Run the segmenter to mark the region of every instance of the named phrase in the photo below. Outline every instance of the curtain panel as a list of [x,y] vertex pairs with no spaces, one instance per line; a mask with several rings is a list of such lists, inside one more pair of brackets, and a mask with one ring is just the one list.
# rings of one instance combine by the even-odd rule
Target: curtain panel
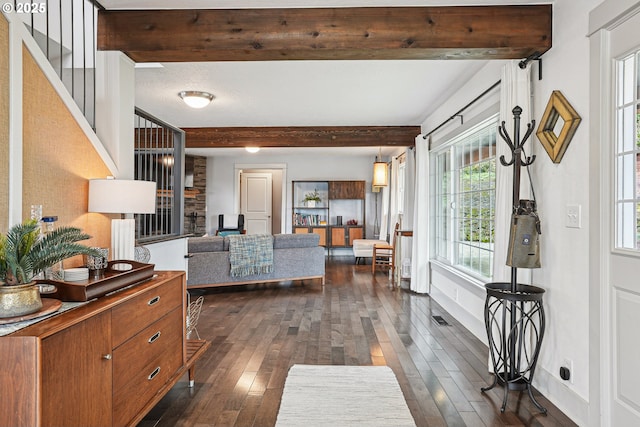
[[430,245],[429,234],[430,221],[429,202],[429,189],[430,185],[429,180],[430,161],[429,156],[429,143],[425,140],[422,135],[418,135],[415,140],[415,166],[414,189],[413,231],[412,246],[411,279],[410,289],[417,293],[429,293],[431,281],[430,268],[430,256],[429,249]]
[[[384,186],[386,187],[382,187],[381,191],[374,196],[376,197],[381,196],[381,218],[379,232],[379,236],[373,236],[376,238],[381,240],[385,240],[389,242],[388,237],[389,222],[390,210],[390,202],[389,204],[390,193],[389,186]],[[388,176],[392,176],[391,175],[388,170]]]
[[[513,166],[503,166],[499,159],[502,155],[508,161],[513,157],[506,142],[498,136],[496,143],[496,191],[495,214],[493,270],[493,282],[510,282],[511,268],[506,263],[510,224],[513,207],[513,202],[512,198]],[[512,110],[519,105],[522,109],[520,125],[520,138],[525,134],[532,115],[530,68],[520,69],[518,61],[514,60],[505,64],[502,70],[500,105],[500,123],[504,122],[509,137],[514,138],[514,124]],[[530,198],[530,186],[527,171],[522,168],[520,198],[525,199]],[[531,275],[529,269],[518,269],[519,281],[529,283]],[[524,146],[527,156],[532,154],[532,135]]]
[[[414,221],[415,199],[414,195],[415,193],[415,150],[410,147],[405,150],[405,172],[404,189],[402,229],[407,230],[412,230]],[[400,238],[398,243],[401,247],[402,258],[399,262],[400,278],[410,278],[410,270],[406,275],[404,271],[404,259],[412,260],[412,239],[408,238]]]

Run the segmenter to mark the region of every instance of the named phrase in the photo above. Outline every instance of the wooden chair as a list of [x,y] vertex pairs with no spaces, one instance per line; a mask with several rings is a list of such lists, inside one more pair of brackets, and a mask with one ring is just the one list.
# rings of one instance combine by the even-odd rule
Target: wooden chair
[[392,280],[392,286],[395,281],[395,255],[396,235],[399,228],[399,223],[395,224],[393,235],[391,239],[392,244],[384,243],[377,243],[373,246],[372,259],[372,273],[374,276],[378,268],[383,268],[390,272]]

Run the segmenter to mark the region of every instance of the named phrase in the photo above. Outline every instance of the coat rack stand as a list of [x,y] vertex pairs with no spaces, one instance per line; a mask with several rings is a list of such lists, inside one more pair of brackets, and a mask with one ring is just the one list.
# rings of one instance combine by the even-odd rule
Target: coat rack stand
[[[491,283],[486,284],[487,295],[485,303],[484,315],[494,376],[493,384],[481,389],[484,393],[499,384],[505,388],[501,412],[504,412],[507,404],[509,390],[527,390],[529,396],[534,405],[545,415],[548,411],[537,402],[532,391],[532,383],[545,327],[545,318],[542,300],[544,289],[534,286],[517,283],[517,267],[511,267],[511,282]],[[523,145],[532,133],[535,122],[527,123],[527,131],[520,141],[520,124],[522,109],[517,105],[512,111],[514,118],[514,137],[512,141],[508,134],[503,120],[499,129],[499,134],[509,147],[513,157],[508,163],[503,155],[499,158],[502,166],[513,166],[513,212],[515,213],[520,201],[520,169],[533,163],[536,155],[522,159]]]

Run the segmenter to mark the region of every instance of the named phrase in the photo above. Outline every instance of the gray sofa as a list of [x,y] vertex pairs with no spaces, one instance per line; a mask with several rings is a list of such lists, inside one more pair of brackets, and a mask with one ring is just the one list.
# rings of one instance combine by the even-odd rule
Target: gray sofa
[[212,236],[208,237],[193,237],[188,239],[188,254],[189,252],[187,283],[188,288],[200,288],[246,284],[308,279],[321,279],[324,286],[325,266],[325,249],[319,245],[319,236],[315,234],[275,234],[273,238],[273,272],[266,274],[262,274],[239,277],[232,277],[230,273],[229,237]]

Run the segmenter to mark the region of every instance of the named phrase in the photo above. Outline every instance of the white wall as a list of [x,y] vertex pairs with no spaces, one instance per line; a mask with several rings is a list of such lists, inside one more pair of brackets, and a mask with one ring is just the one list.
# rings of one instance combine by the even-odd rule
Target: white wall
[[[533,271],[533,284],[545,289],[544,303],[547,319],[547,326],[534,382],[535,386],[556,405],[581,426],[588,424],[589,376],[589,282],[588,271],[589,169],[588,133],[589,123],[589,45],[587,37],[589,11],[599,4],[601,0],[562,0],[554,3],[553,46],[543,57],[543,80],[539,81],[537,65],[533,64],[532,75],[534,117],[538,123],[552,91],[559,89],[583,119],[561,162],[557,165],[552,162],[537,139],[533,136],[533,153],[537,155],[532,171],[542,226],[542,268]],[[486,336],[482,327],[482,315],[484,295],[474,283],[439,270],[436,265],[433,277],[432,297],[455,315],[482,340],[486,342]],[[488,65],[444,106],[439,109],[423,123],[423,132],[427,132],[479,94],[500,77],[500,62],[495,62]],[[582,209],[582,229],[565,228],[565,209],[568,204],[579,204]],[[558,372],[563,359],[573,360],[572,383],[560,380]]]
[[[589,11],[600,4],[601,0],[566,0],[554,6],[554,47],[544,56],[543,81],[533,80],[534,100],[534,114],[538,121],[553,90],[560,90],[583,119],[560,164],[553,163],[536,139],[534,153],[539,156],[532,169],[538,195],[540,216],[545,220],[542,240],[542,268],[533,273],[534,284],[545,288],[546,311],[550,326],[546,334],[540,364],[549,376],[541,375],[539,386],[560,397],[568,413],[575,415],[574,419],[583,421],[586,414],[580,404],[589,401],[589,281],[588,270],[589,244],[589,139],[589,43],[587,36]],[[567,205],[580,205],[582,213],[582,229],[566,228],[565,223],[565,210]],[[558,371],[564,358],[573,361],[573,384],[559,380]]]
[[[285,208],[284,216],[286,225],[283,233],[291,233],[291,182],[297,180],[366,180],[366,208],[367,236],[373,236],[374,208],[374,199],[371,192],[371,176],[374,157],[368,156],[303,154],[286,156],[269,154],[266,149],[255,155],[207,157],[207,207],[208,217],[221,212],[235,212],[234,201],[234,183],[235,165],[239,164],[246,165],[251,164],[253,169],[260,169],[262,165],[279,164],[286,164],[286,195],[284,196]],[[207,218],[208,232],[212,232],[217,223],[217,219]]]

